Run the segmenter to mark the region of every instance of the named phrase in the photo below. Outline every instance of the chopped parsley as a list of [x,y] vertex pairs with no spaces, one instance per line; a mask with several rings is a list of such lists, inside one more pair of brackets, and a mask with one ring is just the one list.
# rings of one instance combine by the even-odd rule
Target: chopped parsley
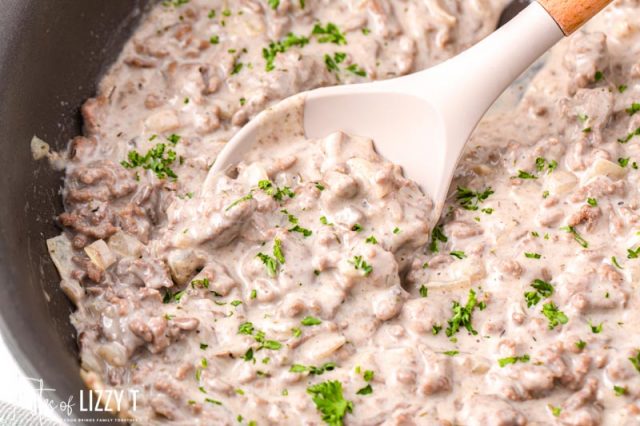
[[555,417],[559,417],[562,411],[562,409],[561,407],[557,407],[550,404],[548,406],[550,410],[552,415]]
[[452,311],[453,315],[448,321],[447,319],[448,326],[445,332],[447,337],[451,337],[457,333],[460,329],[462,327],[466,328],[469,333],[473,335],[477,335],[477,331],[473,328],[472,321],[472,316],[475,309],[477,307],[481,308],[476,298],[476,294],[474,290],[470,289],[466,305],[462,306],[458,301],[454,301],[452,305]]
[[459,354],[459,351],[457,350],[449,350],[451,351],[447,351],[443,352],[444,355],[451,356],[451,357],[455,356]]
[[321,224],[328,226],[333,226],[334,224],[328,221],[327,217],[325,216],[321,216],[319,220],[320,220]]
[[522,179],[537,179],[537,176],[534,175],[528,172],[522,170],[518,170],[518,173],[516,177]]
[[256,299],[257,295],[257,291],[256,289],[252,289],[250,293],[250,299]]
[[121,161],[121,165],[126,168],[132,169],[137,167],[141,167],[146,170],[150,170],[154,172],[159,179],[169,178],[177,179],[177,176],[173,170],[169,167],[176,159],[176,152],[170,149],[166,150],[166,144],[160,143],[148,150],[144,156],[134,150],[128,151],[128,161]]
[[597,334],[601,333],[603,328],[603,323],[597,324],[599,325],[593,325],[590,320],[589,322],[589,326],[592,332],[592,333]]
[[604,77],[604,75],[602,71],[599,70],[595,72],[594,76],[594,80],[597,82],[601,81]]
[[479,206],[478,205],[487,199],[490,195],[495,194],[491,187],[489,187],[482,191],[475,191],[465,187],[458,186],[456,192],[456,199],[464,209],[474,211],[478,210]]
[[184,291],[179,291],[175,293],[173,293],[168,289],[167,289],[163,296],[163,303],[166,304],[170,303],[172,301],[179,302],[182,296],[184,295]]
[[320,23],[315,24],[312,31],[312,35],[316,36],[319,43],[331,43],[339,45],[347,45],[345,34],[334,24],[330,22],[323,27]]
[[579,341],[575,342],[575,346],[579,349],[582,350],[586,347],[587,343],[581,339]]
[[618,268],[620,269],[624,269],[619,263],[616,257],[617,256],[612,256],[611,259],[612,264]]
[[599,206],[598,205],[597,199],[589,197],[588,199],[587,197],[587,204],[588,204],[593,207]]
[[558,308],[553,302],[548,302],[543,305],[542,313],[549,321],[548,328],[551,330],[560,324],[566,324],[568,321],[568,317],[561,311]]
[[291,329],[292,333],[293,336],[297,338],[301,336],[302,332],[300,328],[295,327]]
[[190,1],[188,0],[165,0],[162,2],[163,6],[167,7],[169,6],[178,7],[188,3]]
[[640,112],[640,103],[634,102],[630,107],[625,110],[630,116],[632,116],[637,113]]
[[498,363],[501,368],[502,368],[508,365],[518,363],[516,362],[526,363],[530,361],[530,357],[528,354],[524,354],[526,355],[509,357],[498,359]]
[[619,143],[624,144],[628,142],[635,136],[640,136],[640,128],[639,126],[636,130],[631,132],[624,137],[617,140]]
[[366,370],[363,374],[363,377],[366,382],[370,382],[373,380],[374,376],[374,371],[370,370]]
[[463,259],[466,258],[466,255],[464,251],[452,251],[451,250],[450,255],[459,259]]
[[299,364],[293,364],[290,369],[289,372],[300,373],[307,372],[311,375],[322,375],[326,371],[333,371],[336,367],[336,363],[332,362],[328,362],[319,367],[313,366],[306,366]]
[[530,285],[534,288],[535,291],[530,291],[525,293],[524,295],[528,308],[536,305],[540,302],[542,298],[548,298],[553,294],[554,290],[553,286],[549,283],[540,279],[534,279]]
[[301,233],[305,238],[311,236],[313,232],[310,229],[304,228],[299,225],[295,225],[295,226],[289,229],[288,231],[290,232],[294,232]]
[[449,240],[443,232],[443,228],[442,225],[438,225],[433,229],[432,234],[432,240],[430,244],[430,250],[435,253],[439,251],[438,248],[438,241],[444,243],[445,243]]
[[625,167],[628,165],[630,159],[629,157],[625,158],[620,157],[618,160],[617,159],[619,165],[624,168]]
[[301,48],[309,43],[309,38],[302,36],[298,36],[292,33],[288,33],[286,37],[282,40],[270,43],[267,48],[263,48],[262,55],[266,62],[265,68],[268,73],[276,68],[274,62],[279,53],[283,53],[292,47],[296,46]]
[[266,0],[268,1],[268,5],[274,10],[275,10],[279,7],[280,1],[281,0]]
[[366,386],[360,389],[355,393],[358,395],[368,395],[373,393],[372,385],[368,384]]
[[618,89],[619,93],[624,93],[628,88],[628,86],[624,84],[622,84],[618,86]]
[[639,350],[634,357],[630,357],[628,358],[629,360],[633,365],[635,369],[639,372],[640,372],[640,350]]
[[627,389],[628,388],[615,385],[613,387],[614,393],[615,391],[616,396],[621,396],[626,395],[627,391]]
[[635,250],[632,248],[627,249],[627,258],[630,259],[635,259],[639,257],[640,255],[640,246],[635,249]]
[[340,70],[339,64],[343,62],[346,58],[346,54],[338,52],[332,56],[328,54],[324,54],[324,61],[328,71],[338,73]]
[[237,74],[243,69],[244,65],[243,63],[239,62],[238,63],[238,58],[235,58],[234,61],[231,73],[231,75],[233,75]]
[[252,192],[249,192],[248,194],[236,200],[226,207],[225,211],[227,211],[231,209],[241,203],[249,200],[253,199],[253,195]]
[[428,289],[425,285],[421,285],[419,289],[419,293],[421,297],[425,298],[428,297]]
[[285,263],[285,259],[282,251],[281,240],[277,238],[274,240],[273,253],[273,254],[276,259],[280,264],[284,264]]
[[256,257],[258,257],[262,261],[266,268],[269,276],[274,277],[276,276],[276,273],[278,268],[278,264],[277,259],[274,258],[268,255],[261,252],[256,255]]
[[307,388],[307,393],[311,395],[317,409],[321,415],[323,420],[330,426],[342,426],[344,416],[353,411],[353,403],[344,398],[342,388],[342,382],[335,380],[318,383]]
[[276,201],[282,201],[286,195],[290,198],[295,198],[295,193],[288,187],[280,188],[272,183],[270,180],[262,180],[258,182],[258,189],[262,190],[268,195],[272,196]]
[[238,300],[233,300],[230,304],[235,307],[240,306],[238,305],[242,304],[242,301]]
[[362,270],[362,272],[363,276],[367,276],[373,271],[373,267],[364,260],[363,257],[358,255],[359,256],[354,256],[353,260],[349,261],[349,263],[353,264],[355,269],[358,270]]
[[351,228],[351,231],[358,232],[362,231],[363,227],[359,224],[355,223]]
[[432,334],[435,335],[440,334],[438,333],[442,330],[442,326],[438,324],[434,324],[432,327]]
[[[256,255],[263,263],[267,269],[269,276],[275,277],[279,265],[285,264],[285,259],[284,255],[282,251],[281,240],[277,238],[274,241],[272,252],[273,253],[273,257],[270,256],[261,252]],[[252,298],[256,298],[254,294],[255,290],[252,290]]]
[[360,67],[356,64],[351,64],[346,67],[346,70],[358,76],[362,77],[366,77],[367,75],[366,71],[362,68]]
[[191,285],[192,288],[197,288],[195,287],[204,288],[209,288],[209,279],[207,278],[201,278],[203,279],[192,280]]
[[557,168],[558,164],[556,160],[553,160],[549,161],[546,159],[542,157],[538,157],[535,162],[536,166],[536,169],[541,172],[545,170],[546,167],[548,169],[548,173],[550,173]]
[[214,35],[210,37],[209,42],[214,45],[220,44],[219,43],[220,39],[218,35]]
[[247,335],[252,335],[255,329],[254,328],[253,323],[249,322],[245,322],[239,325],[238,334]]
[[222,405],[222,402],[207,397],[206,399],[205,397],[205,401],[212,404],[217,405]]
[[[252,336],[257,343],[259,343],[259,347],[255,350],[258,351],[264,349],[273,350],[277,350],[281,349],[282,345],[280,342],[273,340],[269,340],[265,338],[265,334],[263,331],[255,329],[254,325],[250,322],[245,322],[239,325],[238,334]],[[253,349],[249,348],[245,354],[245,361],[253,359]]]
[[377,244],[378,242],[375,236],[371,235],[372,236],[367,237],[365,241],[366,243],[373,244]]
[[202,350],[206,350],[208,348],[208,344],[202,343],[200,343],[200,349]]
[[401,229],[397,227],[395,227],[392,232],[394,233],[392,234],[397,234],[401,232]]
[[524,253],[526,258],[536,259],[540,259],[541,257],[541,255],[537,253],[534,253],[526,252]]
[[307,316],[301,320],[301,324],[304,326],[313,326],[321,324],[323,322],[319,319],[311,316]]
[[[254,360],[254,354],[253,349],[251,346],[245,353],[243,356],[243,360],[246,362],[248,362]],[[255,361],[254,362],[255,364]]]
[[559,228],[573,235],[575,241],[579,243],[583,248],[588,248],[589,245],[587,241],[577,232],[573,226],[567,226]]

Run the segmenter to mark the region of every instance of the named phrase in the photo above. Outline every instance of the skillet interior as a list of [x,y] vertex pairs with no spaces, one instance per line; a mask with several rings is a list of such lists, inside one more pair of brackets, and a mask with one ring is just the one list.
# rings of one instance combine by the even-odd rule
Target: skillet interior
[[[153,0],[120,0],[98,1],[74,0],[0,0],[0,162],[0,326],[4,337],[24,371],[31,377],[42,378],[48,387],[56,389],[57,397],[66,401],[71,395],[76,405],[75,414],[79,414],[78,405],[79,390],[83,385],[78,375],[77,350],[73,328],[68,319],[73,307],[58,287],[59,278],[46,250],[45,239],[60,233],[52,219],[63,210],[59,194],[62,173],[53,171],[45,161],[35,163],[30,154],[30,140],[35,133],[57,150],[63,149],[69,139],[81,132],[79,105],[94,93],[96,83],[105,69],[115,58],[138,21],[143,10]],[[83,418],[98,418],[98,414],[82,413]]]

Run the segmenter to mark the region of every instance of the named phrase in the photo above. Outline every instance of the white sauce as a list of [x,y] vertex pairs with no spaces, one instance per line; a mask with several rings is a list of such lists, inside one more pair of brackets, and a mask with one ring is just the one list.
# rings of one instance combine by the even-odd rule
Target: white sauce
[[[334,422],[358,425],[462,424],[467,425],[631,425],[640,422],[639,283],[638,232],[640,141],[640,86],[640,1],[617,1],[586,30],[561,43],[515,109],[483,120],[458,168],[451,195],[436,233],[428,237],[430,202],[396,167],[378,156],[369,140],[337,133],[320,140],[306,140],[301,131],[300,110],[281,119],[238,168],[238,177],[204,178],[222,144],[251,117],[284,97],[321,85],[391,77],[424,68],[455,53],[487,34],[494,26],[503,1],[307,1],[304,10],[297,1],[281,0],[276,12],[261,1],[241,0],[228,8],[222,1],[192,0],[185,5],[156,7],[123,51],[122,56],[102,82],[98,96],[85,104],[86,135],[71,142],[65,190],[64,234],[48,242],[63,280],[61,286],[79,308],[71,317],[79,333],[83,376],[91,388],[139,389],[136,411],[125,409],[120,414],[143,423],[208,424],[323,424],[309,390],[321,383],[341,384],[343,400]],[[323,43],[313,34],[308,44],[277,54],[272,71],[266,71],[262,48],[291,32],[308,37],[316,21],[336,23],[348,44]],[[177,155],[155,171],[119,165],[131,149],[143,154],[160,143]],[[338,71],[325,63],[325,54],[337,61]]]

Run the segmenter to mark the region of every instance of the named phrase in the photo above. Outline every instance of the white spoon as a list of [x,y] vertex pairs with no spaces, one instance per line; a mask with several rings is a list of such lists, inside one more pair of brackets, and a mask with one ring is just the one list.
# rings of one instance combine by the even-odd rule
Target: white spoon
[[[377,151],[389,160],[402,166],[406,177],[417,182],[435,203],[434,218],[439,217],[458,161],[469,136],[486,111],[503,91],[530,65],[565,35],[570,34],[605,7],[612,0],[540,0],[531,4],[507,24],[471,48],[435,67],[403,77],[382,81],[317,89],[304,93],[304,130],[308,138],[321,138],[336,131],[372,138]],[[220,153],[209,173],[209,178],[221,172],[227,172],[239,162],[256,141],[259,130],[265,131],[263,116],[267,110],[248,123],[232,138]],[[296,105],[285,100],[276,109]]]

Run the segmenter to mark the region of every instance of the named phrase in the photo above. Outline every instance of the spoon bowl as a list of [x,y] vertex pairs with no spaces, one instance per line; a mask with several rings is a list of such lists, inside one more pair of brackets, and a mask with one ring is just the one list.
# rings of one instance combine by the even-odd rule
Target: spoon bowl
[[[305,135],[309,138],[321,138],[337,131],[370,138],[374,141],[376,150],[387,159],[402,166],[405,176],[415,181],[434,202],[434,220],[440,215],[454,171],[467,140],[480,119],[502,92],[538,58],[566,34],[553,16],[560,16],[559,22],[565,22],[558,5],[593,6],[585,9],[581,22],[591,17],[607,4],[609,0],[578,1],[547,0],[544,6],[536,2],[532,3],[508,23],[473,47],[446,62],[426,70],[406,76],[382,81],[317,89],[292,97],[304,101],[303,122]],[[210,177],[233,168],[256,142],[262,132],[269,128],[268,122],[275,126],[287,109],[297,105],[290,98],[263,112],[237,133],[221,152],[210,172]],[[572,10],[575,19],[579,18],[581,9]]]

